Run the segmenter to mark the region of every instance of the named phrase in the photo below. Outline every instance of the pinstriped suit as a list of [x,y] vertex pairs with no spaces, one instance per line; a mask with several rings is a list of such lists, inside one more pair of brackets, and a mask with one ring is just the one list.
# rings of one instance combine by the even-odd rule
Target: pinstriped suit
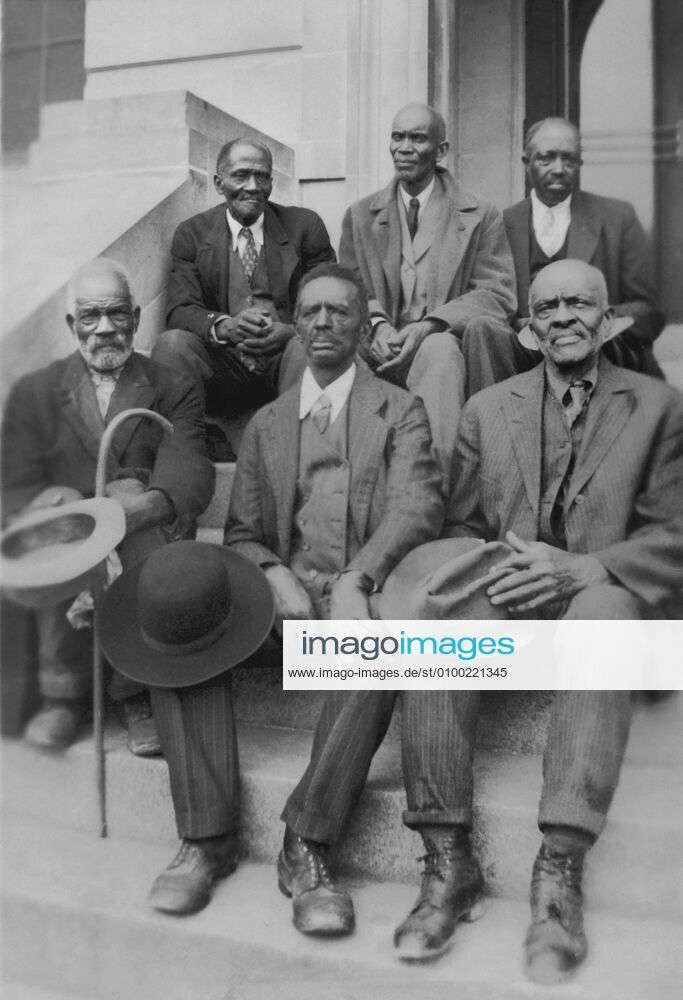
[[[564,612],[564,618],[641,618],[644,606],[655,609],[683,586],[683,397],[654,379],[613,366],[602,358],[595,390],[588,406],[582,440],[564,498],[564,528],[569,552],[595,554],[614,579],[614,584],[588,588],[576,595]],[[529,542],[538,539],[545,379],[543,364],[473,396],[463,411],[457,446],[456,487],[449,505],[445,535],[503,539],[509,529]],[[538,825],[578,826],[596,837],[601,832],[618,777],[630,723],[629,692],[557,692],[554,703],[544,761],[544,782]],[[471,824],[471,761],[478,692],[426,692],[422,697],[415,691],[413,714],[403,725],[420,726],[420,712],[439,716],[440,745],[431,751],[447,761],[439,776],[444,821]]]
[[[348,514],[362,545],[357,552],[347,551],[347,568],[366,573],[380,588],[388,574],[409,550],[437,536],[442,522],[441,480],[431,455],[429,428],[422,403],[406,392],[372,376],[365,365],[359,361],[349,401],[348,456],[351,467]],[[337,839],[364,785],[369,765],[390,721],[395,695],[392,691],[332,692],[326,699],[316,731],[309,767],[285,807],[283,818],[298,835],[328,844]],[[299,444],[298,385],[258,412],[244,435],[232,491],[225,541],[259,565],[288,562],[291,549]]]

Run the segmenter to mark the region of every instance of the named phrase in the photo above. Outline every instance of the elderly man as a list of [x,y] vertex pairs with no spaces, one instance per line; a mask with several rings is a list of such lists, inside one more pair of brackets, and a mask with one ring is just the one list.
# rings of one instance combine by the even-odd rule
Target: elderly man
[[271,150],[254,140],[242,138],[227,142],[218,153],[214,186],[225,202],[182,223],[175,232],[171,248],[172,264],[167,297],[167,322],[171,328],[158,339],[151,357],[200,381],[205,390],[208,413],[233,415],[256,407],[277,396],[278,386],[296,378],[300,364],[288,375],[289,345],[294,334],[292,318],[297,286],[302,275],[320,263],[336,259],[323,222],[312,210],[296,207],[286,207],[269,201],[273,183]]
[[[4,515],[9,520],[30,510],[93,495],[99,441],[108,423],[121,411],[134,407],[147,407],[168,418],[174,424],[174,436],[165,439],[158,424],[143,420],[125,423],[114,439],[106,493],[121,502],[126,516],[126,536],[119,549],[124,567],[134,564],[169,539],[187,535],[212,496],[214,472],[205,452],[202,403],[196,386],[132,350],[140,315],[126,270],[115,261],[99,258],[79,272],[70,285],[67,321],[78,347],[75,353],[21,379],[11,391],[4,418],[2,436],[2,475]],[[43,702],[38,714],[29,722],[24,735],[31,744],[43,749],[59,749],[71,744],[86,713],[91,679],[91,633],[72,629],[66,618],[69,602],[36,611],[39,653],[39,684]],[[122,704],[129,729],[129,747],[135,754],[159,753],[158,739],[151,723],[149,701],[143,689],[114,674],[111,693]]]
[[516,309],[513,265],[500,214],[490,203],[460,188],[450,173],[440,165],[448,150],[443,117],[424,104],[409,104],[398,112],[391,128],[390,149],[396,174],[387,188],[352,205],[344,217],[339,260],[360,275],[370,296],[371,333],[361,342],[363,356],[377,374],[411,390],[423,400],[430,423],[435,450],[448,488],[458,418],[465,395],[466,375],[463,354],[468,340],[478,341],[484,333],[508,333],[507,322]]
[[[494,609],[517,615],[573,619],[630,619],[658,615],[683,584],[683,521],[681,501],[683,478],[683,398],[655,379],[617,367],[601,356],[601,345],[612,321],[604,278],[599,270],[581,261],[565,260],[545,267],[532,282],[529,299],[531,322],[543,360],[535,369],[480,392],[464,407],[458,435],[456,481],[447,516],[446,535],[505,541],[510,550],[491,573],[486,592]],[[630,724],[629,691],[556,691],[545,752],[539,825],[544,837],[532,871],[531,921],[525,945],[529,978],[548,983],[566,978],[585,957],[587,946],[583,929],[581,884],[584,855],[602,831],[617,782]],[[444,822],[466,833],[472,825],[472,755],[479,692],[410,692],[416,701],[428,701],[437,722],[433,729],[451,750],[442,758],[450,762],[436,782],[444,800]],[[423,954],[429,954],[433,943],[423,934]]]
[[[439,473],[431,454],[429,428],[422,403],[404,391],[375,378],[355,356],[360,337],[368,332],[367,298],[356,274],[338,265],[323,265],[302,279],[297,306],[297,326],[309,363],[299,383],[256,415],[245,432],[238,461],[225,536],[225,542],[266,570],[280,618],[369,619],[369,594],[381,588],[388,573],[411,548],[438,535],[443,520]],[[295,926],[304,933],[330,935],[350,933],[355,922],[351,897],[335,885],[326,866],[327,849],[338,841],[363,785],[374,753],[390,720],[395,691],[332,692],[326,699],[314,739],[310,764],[282,813],[287,828],[278,864],[279,888],[293,900]]]
[[[533,124],[526,133],[523,159],[531,195],[503,212],[505,224],[514,259],[520,315],[514,324],[518,331],[525,327],[529,285],[539,271],[549,263],[568,258],[582,259],[600,269],[605,277],[609,299],[617,323],[603,353],[615,364],[658,377],[662,375],[652,353],[652,344],[663,327],[663,317],[658,308],[647,240],[631,204],[579,190],[579,171],[582,163],[580,133],[571,122],[553,117]],[[512,332],[499,337],[485,336],[468,357],[469,394],[538,364],[540,356],[527,333],[522,333],[522,343]]]

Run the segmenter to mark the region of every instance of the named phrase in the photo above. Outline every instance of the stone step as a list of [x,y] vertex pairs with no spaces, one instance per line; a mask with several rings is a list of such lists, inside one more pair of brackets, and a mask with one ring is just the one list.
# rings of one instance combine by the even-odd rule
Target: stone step
[[[7,820],[4,825],[3,915],[6,977],[36,989],[79,995],[94,1000],[273,1000],[407,1000],[416,996],[437,1000],[516,1000],[546,997],[549,993],[526,982],[521,969],[521,944],[528,919],[527,903],[494,900],[480,922],[459,927],[452,951],[433,965],[401,966],[392,953],[392,930],[413,904],[415,887],[399,883],[350,883],[356,905],[358,929],[349,939],[330,941],[307,939],[292,928],[290,903],[278,892],[272,867],[248,863],[218,887],[210,907],[192,918],[176,919],[153,913],[144,900],[154,877],[169,859],[161,846],[94,838],[41,825]],[[678,996],[683,969],[680,946],[681,924],[659,918],[639,919],[600,912],[589,906],[585,917],[591,952],[579,976],[560,993],[578,1000],[669,1000]]]
[[[679,834],[683,823],[683,762],[680,741],[680,707],[677,700],[636,716],[630,749],[605,832],[591,854],[586,886],[589,897],[596,906],[645,915],[683,918],[683,884],[674,874],[683,870],[683,843]],[[536,755],[478,753],[475,770],[475,844],[493,894],[519,899],[526,898],[530,871],[538,843],[536,816],[541,780],[541,759]],[[99,833],[95,789],[95,761],[91,739],[84,738],[62,756],[42,756],[16,741],[6,740],[3,749],[3,802],[8,814],[44,822],[50,827]],[[367,788],[337,858],[340,869],[363,877],[417,881],[421,841],[400,822],[404,805],[398,745],[387,740],[375,756]],[[284,802],[306,767],[311,735],[300,731],[240,724],[244,849],[252,860],[274,862],[283,833],[279,815]],[[110,838],[164,843],[170,852],[176,837],[165,762],[133,758],[127,751],[121,729],[111,726],[107,734],[108,812]]]
[[3,1000],[88,1000],[81,994],[79,997],[72,993],[67,994],[62,992],[56,992],[50,988],[45,989],[27,985],[28,984],[17,982],[11,982],[4,978],[0,980],[0,989]]

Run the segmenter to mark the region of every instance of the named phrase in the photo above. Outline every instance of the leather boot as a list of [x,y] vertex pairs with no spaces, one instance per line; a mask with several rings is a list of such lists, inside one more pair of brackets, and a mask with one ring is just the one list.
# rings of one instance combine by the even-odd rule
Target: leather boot
[[82,724],[89,714],[90,704],[89,700],[78,699],[74,700],[44,699],[39,710],[28,723],[24,731],[24,740],[36,749],[49,752],[64,750],[73,743]]
[[147,899],[151,906],[162,912],[178,915],[192,914],[204,908],[210,901],[214,887],[218,880],[232,873],[237,866],[238,848],[237,835],[230,835],[193,840],[184,839],[177,854],[170,864],[156,879]]
[[277,864],[279,890],[293,901],[293,924],[303,934],[326,936],[342,936],[353,932],[355,922],[353,903],[349,894],[335,885],[327,865],[326,846],[297,836],[292,830],[286,828],[283,845]]
[[525,965],[528,978],[537,983],[548,985],[558,983],[568,978],[587,955],[587,943],[583,928],[582,897],[581,885],[585,850],[560,852],[543,842],[533,865],[530,897],[532,918],[525,942]]
[[408,961],[423,961],[438,957],[450,947],[457,921],[477,919],[483,911],[481,903],[484,887],[484,880],[478,863],[471,853],[468,833],[461,828],[436,827],[421,831],[426,851],[421,890],[415,905],[406,919],[395,931],[394,944],[400,959]]

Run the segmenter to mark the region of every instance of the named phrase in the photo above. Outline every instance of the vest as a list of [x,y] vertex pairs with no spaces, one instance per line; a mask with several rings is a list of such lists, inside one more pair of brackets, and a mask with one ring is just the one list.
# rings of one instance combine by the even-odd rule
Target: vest
[[348,400],[337,417],[322,435],[309,415],[300,423],[299,467],[295,499],[293,533],[289,567],[301,582],[309,595],[318,614],[322,617],[329,617],[329,592],[331,583],[340,576],[348,561],[347,555],[350,540],[355,551],[360,547],[348,536],[352,529],[349,525],[350,464],[347,457],[348,441]]
[[532,224],[530,228],[529,251],[529,260],[530,282],[532,282],[538,272],[544,267],[553,262],[566,259],[567,253],[567,246],[569,231],[561,248],[551,257],[547,256],[536,239]]
[[265,260],[264,249],[262,245],[258,258],[251,285],[248,280],[239,253],[231,248],[229,255],[228,311],[231,316],[235,316],[245,308],[252,306],[268,311],[275,321],[280,318],[274,305]]
[[586,421],[587,404],[569,429],[564,419],[562,403],[557,400],[550,387],[546,386],[544,394],[542,429],[541,497],[539,513],[539,540],[566,550],[564,498],[568,488],[580,448]]
[[401,287],[400,326],[422,319],[428,311],[428,283],[433,267],[432,255],[435,251],[432,247],[441,213],[441,206],[444,196],[438,176],[434,188],[426,204],[420,213],[419,222],[414,241],[411,241],[406,215],[400,194],[397,190],[398,210],[401,228],[401,266],[400,271]]

